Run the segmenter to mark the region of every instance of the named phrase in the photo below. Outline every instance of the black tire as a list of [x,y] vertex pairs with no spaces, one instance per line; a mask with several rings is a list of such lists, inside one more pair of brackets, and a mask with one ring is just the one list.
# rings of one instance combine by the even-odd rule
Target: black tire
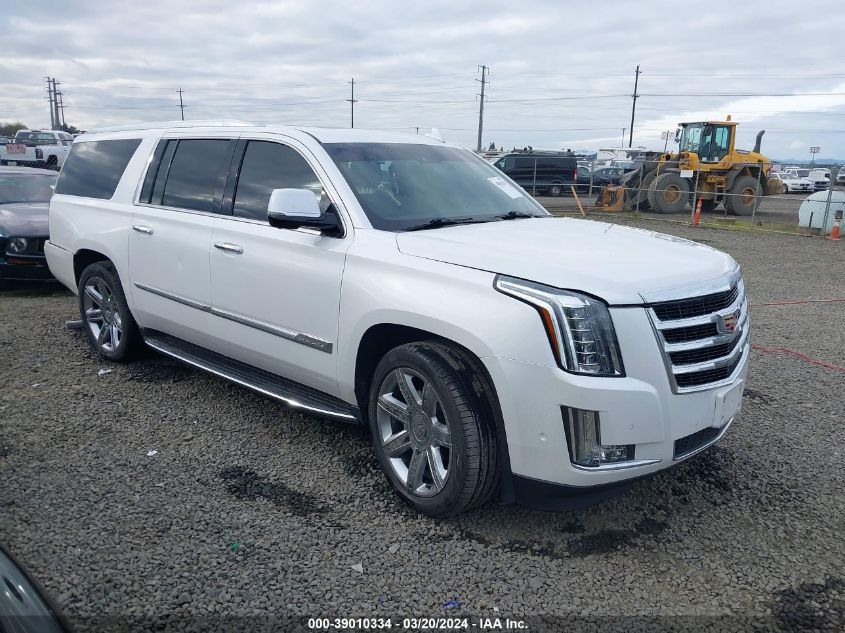
[[651,185],[657,177],[657,170],[652,170],[643,177],[641,186],[639,179],[635,177],[634,181],[629,181],[629,185],[635,188],[626,190],[626,207],[634,210],[643,211],[648,211],[650,207],[647,194]]
[[556,183],[552,183],[548,189],[548,195],[552,197],[558,197],[563,196],[564,192],[564,187],[563,183],[559,183],[555,182]]
[[750,216],[759,205],[762,195],[762,188],[756,177],[748,176],[739,176],[734,182],[725,200],[725,207],[728,212],[740,216]]
[[688,181],[680,176],[678,172],[667,172],[659,175],[648,188],[648,201],[652,211],[656,213],[667,214],[677,213],[685,209],[690,197],[690,186]]
[[[78,287],[80,316],[84,324],[83,328],[91,344],[100,356],[114,362],[124,362],[130,359],[141,345],[142,338],[136,322],[129,309],[119,277],[112,263],[106,260],[88,265],[81,274]],[[96,292],[101,296],[99,302],[95,297]],[[99,318],[95,315],[97,311],[95,307],[99,307]],[[103,332],[104,337],[98,337],[97,332]],[[93,293],[88,290],[89,285],[93,289]],[[115,326],[120,334],[115,334]],[[116,346],[113,342],[117,338]]]
[[[492,388],[478,365],[467,353],[444,343],[424,341],[406,344],[395,348],[383,357],[374,371],[369,391],[368,418],[378,461],[388,480],[400,496],[420,513],[434,517],[452,516],[487,502],[496,490],[499,478],[496,426],[488,397]],[[425,385],[430,385],[436,394],[437,402],[430,417],[417,405],[408,406],[406,397],[400,391],[397,375],[408,377],[414,390],[424,405]],[[422,426],[440,424],[442,416],[449,439],[449,448],[430,446],[425,450],[426,442],[432,443]],[[434,483],[432,459],[429,450],[439,450],[441,463],[445,463],[444,455],[448,452],[447,474],[439,487]],[[407,423],[389,414],[378,402],[387,391],[400,405],[399,413],[409,411]],[[422,486],[412,490],[410,472],[413,458],[418,452],[424,454],[427,460],[419,479]],[[385,438],[399,437],[404,429],[407,446],[401,454],[395,450],[389,457],[384,442]],[[406,444],[393,442],[401,451]]]

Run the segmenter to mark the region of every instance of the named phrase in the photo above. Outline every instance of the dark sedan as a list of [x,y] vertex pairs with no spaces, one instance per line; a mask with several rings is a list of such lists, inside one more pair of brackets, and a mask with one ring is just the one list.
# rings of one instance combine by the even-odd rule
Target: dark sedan
[[49,203],[57,177],[56,171],[19,167],[0,167],[0,287],[6,286],[9,280],[28,281],[44,281],[53,280],[44,255],[44,244],[48,237],[48,215]]

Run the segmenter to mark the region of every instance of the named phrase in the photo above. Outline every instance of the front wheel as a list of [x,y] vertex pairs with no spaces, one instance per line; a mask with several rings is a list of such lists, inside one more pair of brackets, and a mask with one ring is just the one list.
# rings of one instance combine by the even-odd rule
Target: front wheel
[[368,414],[375,450],[381,467],[394,489],[420,513],[436,517],[450,516],[486,502],[492,495],[498,482],[497,449],[495,426],[473,385],[481,382],[466,354],[448,345],[428,342],[418,342],[399,346],[386,354],[375,369],[370,388]]
[[84,330],[90,342],[100,356],[115,362],[122,362],[128,359],[141,343],[141,336],[136,323],[130,311],[116,270],[110,262],[96,262],[85,268],[80,277],[78,289],[80,315],[84,325]]

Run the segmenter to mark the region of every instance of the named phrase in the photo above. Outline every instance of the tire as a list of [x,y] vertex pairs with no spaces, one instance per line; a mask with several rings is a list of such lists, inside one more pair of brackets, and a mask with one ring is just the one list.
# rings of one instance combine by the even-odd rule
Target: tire
[[563,195],[564,188],[562,183],[552,183],[548,190],[548,195],[554,197],[559,197]]
[[397,493],[419,513],[434,517],[452,516],[487,502],[499,486],[498,448],[493,417],[484,393],[490,387],[480,368],[468,354],[450,345],[426,341],[406,344],[393,349],[383,357],[374,371],[369,392],[368,416],[375,452],[382,470]]
[[80,316],[84,324],[83,328],[91,344],[101,357],[116,362],[124,362],[130,359],[137,350],[142,341],[139,329],[130,311],[116,270],[111,262],[104,261],[91,264],[85,268],[80,277],[78,289]]
[[751,176],[740,176],[734,182],[725,200],[725,207],[727,211],[739,216],[750,216],[758,206],[762,195],[762,189],[756,178]]
[[678,172],[666,172],[658,176],[648,188],[648,201],[652,211],[663,214],[672,214],[684,210],[690,198],[690,186],[688,181],[680,176]]
[[640,211],[645,211],[649,210],[650,206],[647,195],[649,188],[657,176],[657,170],[652,170],[643,177],[641,186],[638,178],[632,183],[638,189],[632,190],[631,194],[626,194],[626,206],[632,209]]

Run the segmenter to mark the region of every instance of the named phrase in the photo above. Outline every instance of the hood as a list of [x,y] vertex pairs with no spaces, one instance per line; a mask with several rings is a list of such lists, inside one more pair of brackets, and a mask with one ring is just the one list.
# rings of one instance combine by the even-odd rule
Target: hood
[[728,255],[707,246],[672,236],[615,224],[566,218],[536,218],[447,227],[424,231],[396,234],[399,251],[409,255],[516,277],[560,288],[581,291],[597,296],[612,305],[639,304],[658,294],[665,296],[675,290],[688,295],[690,287],[727,276],[737,268],[736,262]]
[[0,232],[9,236],[38,237],[48,237],[48,217],[49,203],[13,203],[11,204],[0,204]]

